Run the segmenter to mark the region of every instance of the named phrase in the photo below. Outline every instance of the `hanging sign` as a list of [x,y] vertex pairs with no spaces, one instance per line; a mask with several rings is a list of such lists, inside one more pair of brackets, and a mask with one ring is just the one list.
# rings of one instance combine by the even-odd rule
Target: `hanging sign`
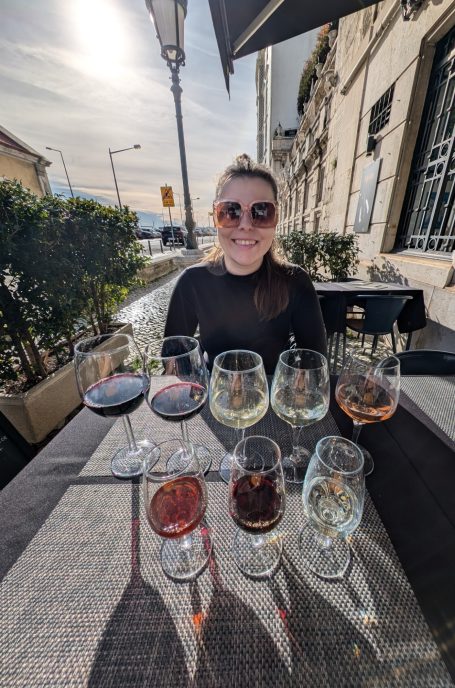
[[175,207],[172,187],[168,186],[162,186],[164,187],[160,187],[162,199],[162,203],[163,207]]

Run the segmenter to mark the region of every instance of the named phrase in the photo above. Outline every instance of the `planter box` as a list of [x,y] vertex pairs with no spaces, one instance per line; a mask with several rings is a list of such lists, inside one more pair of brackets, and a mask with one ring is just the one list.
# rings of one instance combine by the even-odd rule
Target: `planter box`
[[[80,405],[81,401],[77,387],[73,361],[70,362],[28,391],[24,393],[15,395],[0,394],[0,410],[24,438],[28,443],[33,444],[40,442]],[[133,334],[132,325],[128,323],[119,327],[115,332]]]

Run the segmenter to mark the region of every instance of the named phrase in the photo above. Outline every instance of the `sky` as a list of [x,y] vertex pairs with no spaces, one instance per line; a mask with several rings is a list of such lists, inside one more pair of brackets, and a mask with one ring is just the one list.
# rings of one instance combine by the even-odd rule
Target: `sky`
[[[140,144],[142,149],[116,153],[113,158],[122,204],[144,213],[162,213],[160,187],[167,183],[180,195],[183,209],[183,191],[173,95],[170,90],[170,71],[160,55],[160,46],[143,0],[0,0],[1,21],[0,26],[0,124],[52,162],[47,170],[53,192],[70,195],[60,154],[46,150],[46,146],[61,149],[75,195],[94,197],[101,202],[114,205],[117,199],[108,151]],[[188,0],[185,34],[186,65],[180,69],[183,117],[190,191],[197,224],[207,225],[217,177],[237,154],[244,152],[256,157],[256,137],[255,55],[235,62],[235,74],[231,81],[231,99],[227,94],[207,0]],[[175,195],[174,220],[180,220],[179,196]],[[143,214],[143,223],[155,218]]]

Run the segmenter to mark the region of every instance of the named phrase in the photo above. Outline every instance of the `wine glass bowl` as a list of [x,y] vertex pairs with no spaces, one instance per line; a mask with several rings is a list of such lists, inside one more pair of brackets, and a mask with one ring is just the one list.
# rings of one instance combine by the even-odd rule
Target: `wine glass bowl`
[[[208,393],[208,373],[198,341],[192,337],[178,336],[163,338],[160,354],[154,354],[148,346],[144,358],[144,363],[150,382],[146,395],[148,405],[155,414],[168,421],[175,422],[180,422],[183,440],[186,444],[190,443],[186,421],[201,411],[207,399]],[[201,445],[195,445],[195,449],[199,462],[204,473],[210,469],[211,457],[208,449]],[[177,456],[172,461],[178,461]]]
[[161,442],[144,462],[143,483],[144,508],[149,525],[163,540],[160,557],[163,570],[170,578],[183,581],[195,577],[206,565],[210,557],[211,543],[207,528],[202,521],[207,507],[207,489],[203,473],[193,447],[178,439]]
[[[263,418],[268,409],[269,400],[267,379],[261,356],[254,352],[246,350],[232,350],[219,354],[214,361],[210,383],[209,395],[211,412],[215,419],[224,425],[235,429],[238,434],[238,441],[243,439],[245,429],[253,425]],[[233,456],[232,452],[228,452],[222,459],[219,474],[225,482],[229,482],[230,468]]]
[[254,578],[269,577],[275,570],[280,560],[282,549],[282,540],[273,531],[282,519],[285,507],[285,491],[281,460],[281,453],[277,444],[269,438],[261,436],[251,436],[240,441],[234,451],[229,480],[229,508],[230,514],[238,528],[235,535],[233,549],[234,558],[238,566],[245,574]]
[[321,354],[312,350],[298,349],[292,349],[281,353],[273,378],[271,392],[271,404],[275,413],[292,427],[292,451],[290,455],[283,457],[283,469],[286,482],[299,483],[303,482],[310,455],[309,451],[300,446],[300,434],[302,429],[322,419],[327,413],[329,406],[329,373],[327,359]]
[[345,539],[358,527],[362,517],[365,491],[363,467],[363,456],[361,450],[352,441],[339,437],[331,436],[320,439],[311,460],[305,478],[302,495],[304,509],[309,523],[300,532],[300,546],[306,564],[314,573],[325,578],[336,578],[343,575],[350,563],[350,551]]
[[119,450],[111,460],[111,471],[115,477],[128,478],[141,475],[143,459],[153,450],[155,443],[148,441],[136,442],[128,415],[134,411],[141,405],[148,387],[148,379],[143,370],[142,356],[132,336],[125,333],[118,333],[91,337],[78,342],[75,347],[74,361],[78,388],[82,400],[85,406],[98,415],[106,417],[118,417],[123,416],[128,440],[128,446]]
[[[353,441],[357,443],[359,434],[363,425],[388,420],[395,412],[398,404],[400,389],[400,362],[393,354],[384,358],[365,352],[360,352],[350,356],[345,363],[338,379],[335,394],[336,399],[340,407],[353,420]],[[365,475],[369,475],[374,467],[373,460],[369,452],[362,447],[365,462],[364,469]]]

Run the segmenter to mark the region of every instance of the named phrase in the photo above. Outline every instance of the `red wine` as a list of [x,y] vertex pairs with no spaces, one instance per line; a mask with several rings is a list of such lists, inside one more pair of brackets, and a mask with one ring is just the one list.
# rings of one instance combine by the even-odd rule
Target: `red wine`
[[97,414],[107,417],[115,417],[131,413],[139,407],[143,400],[146,391],[148,387],[148,382],[146,376],[138,374],[128,373],[122,373],[106,378],[100,380],[88,388],[85,393],[83,399],[85,405]]
[[152,498],[147,511],[148,518],[151,526],[160,536],[168,538],[179,538],[193,531],[199,524],[205,512],[206,506],[206,493],[200,480],[191,476],[182,476],[165,484],[159,488]]
[[230,500],[230,508],[231,516],[237,525],[248,532],[255,533],[265,533],[273,529],[280,521],[283,513],[284,505],[283,501],[284,497],[277,490],[276,483],[268,477],[257,475],[245,475],[233,484]]
[[181,421],[189,418],[201,410],[207,398],[207,391],[205,387],[193,382],[180,382],[168,386],[158,391],[152,398],[150,402],[151,409],[158,415],[167,420],[174,421]]

